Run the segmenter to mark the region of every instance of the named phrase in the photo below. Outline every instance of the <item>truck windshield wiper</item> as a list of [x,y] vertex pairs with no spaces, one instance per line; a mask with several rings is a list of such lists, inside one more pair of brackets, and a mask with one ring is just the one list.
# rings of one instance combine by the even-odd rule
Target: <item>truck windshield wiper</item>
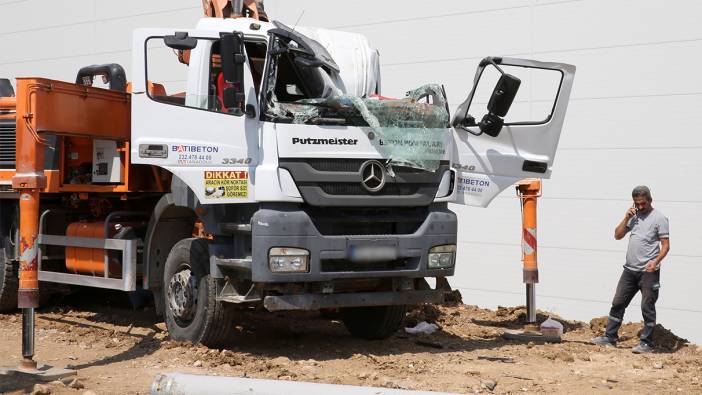
[[313,117],[308,120],[307,123],[315,125],[347,125],[347,119],[343,118],[321,117]]

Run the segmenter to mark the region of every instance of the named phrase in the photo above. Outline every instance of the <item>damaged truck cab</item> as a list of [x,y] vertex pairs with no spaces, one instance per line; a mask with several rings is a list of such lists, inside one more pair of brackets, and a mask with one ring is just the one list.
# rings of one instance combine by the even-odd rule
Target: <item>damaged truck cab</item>
[[[441,302],[456,265],[457,219],[448,202],[486,207],[497,194],[523,177],[549,178],[575,71],[570,65],[503,58],[486,58],[479,66],[470,95],[450,120],[448,99],[442,85],[428,84],[409,91],[403,98],[393,99],[381,96],[379,55],[361,35],[321,29],[295,28],[246,18],[230,19],[203,18],[195,30],[139,29],[134,33],[131,93],[131,128],[127,151],[109,172],[128,156],[129,166],[140,166],[132,178],[154,173],[155,189],[128,190],[124,196],[103,196],[115,209],[135,200],[140,213],[119,224],[136,230],[120,237],[136,251],[123,250],[122,261],[93,242],[80,246],[56,236],[40,237],[66,249],[97,251],[122,269],[117,278],[125,291],[136,291],[137,285],[152,292],[172,338],[212,345],[222,343],[231,329],[237,307],[262,307],[269,311],[337,309],[352,335],[372,339],[388,338],[401,324],[407,305]],[[53,267],[53,274],[40,266],[39,280],[101,287],[107,283],[82,270]],[[89,219],[108,226],[116,221],[106,209]],[[50,226],[48,213],[41,221],[42,229],[66,227],[67,223]],[[114,232],[106,231],[102,238],[115,239]],[[113,274],[108,269],[98,274],[108,279]],[[487,111],[479,122],[472,116]],[[124,181],[107,177],[107,183]],[[426,279],[437,279],[433,288]]]

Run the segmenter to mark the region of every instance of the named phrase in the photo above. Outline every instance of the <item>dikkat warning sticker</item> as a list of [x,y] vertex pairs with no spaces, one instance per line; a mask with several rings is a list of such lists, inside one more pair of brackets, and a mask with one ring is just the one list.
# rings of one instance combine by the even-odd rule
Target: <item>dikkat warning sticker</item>
[[209,199],[232,198],[248,198],[248,171],[204,171],[205,194],[205,198]]

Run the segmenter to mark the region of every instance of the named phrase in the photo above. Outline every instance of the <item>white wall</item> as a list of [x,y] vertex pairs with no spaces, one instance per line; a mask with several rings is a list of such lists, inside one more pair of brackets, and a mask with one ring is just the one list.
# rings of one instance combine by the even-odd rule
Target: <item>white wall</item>
[[[702,344],[702,304],[698,284],[702,278],[702,240],[693,223],[702,215],[702,182],[697,182],[702,166],[702,138],[696,127],[702,122],[702,24],[697,23],[702,11],[702,2],[692,0],[671,2],[648,0],[613,1],[597,0],[485,0],[430,2],[411,0],[372,1],[266,0],[268,15],[293,25],[304,10],[300,24],[363,32],[381,52],[384,94],[398,95],[425,82],[445,83],[451,103],[455,106],[466,97],[478,60],[487,55],[510,55],[576,64],[579,69],[552,179],[544,183],[544,197],[540,199],[539,254],[541,282],[537,288],[537,307],[553,310],[567,317],[584,320],[607,314],[624,257],[626,241],[613,241],[612,230],[630,204],[629,192],[637,184],[648,184],[654,193],[654,205],[670,218],[672,252],[663,264],[661,296],[658,304],[659,322],[683,336]],[[129,71],[131,29],[138,27],[192,27],[200,14],[200,0],[101,1],[93,0],[0,0],[2,56],[0,60],[0,76],[10,77],[36,75],[72,80],[80,66],[117,61]],[[519,204],[512,190],[505,191],[488,209],[453,207],[460,214],[460,247],[458,272],[452,283],[462,291],[466,302],[491,307],[524,303],[524,287],[521,281]],[[626,318],[639,321],[638,298],[629,309]]]

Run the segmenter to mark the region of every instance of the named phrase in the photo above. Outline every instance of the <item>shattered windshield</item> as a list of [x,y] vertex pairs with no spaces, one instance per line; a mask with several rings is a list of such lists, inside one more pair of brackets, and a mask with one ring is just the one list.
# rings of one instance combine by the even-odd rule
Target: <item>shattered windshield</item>
[[434,84],[425,85],[409,92],[402,99],[391,99],[376,95],[357,96],[346,94],[337,69],[327,67],[330,62],[336,65],[328,52],[324,50],[323,60],[314,55],[324,49],[318,42],[303,36],[306,43],[297,43],[285,29],[283,36],[272,33],[269,64],[266,76],[267,87],[264,97],[265,119],[270,122],[321,125],[353,126],[367,128],[369,139],[382,155],[390,159],[388,164],[434,171],[438,169],[447,147],[450,136],[448,107],[444,90],[441,86]]

